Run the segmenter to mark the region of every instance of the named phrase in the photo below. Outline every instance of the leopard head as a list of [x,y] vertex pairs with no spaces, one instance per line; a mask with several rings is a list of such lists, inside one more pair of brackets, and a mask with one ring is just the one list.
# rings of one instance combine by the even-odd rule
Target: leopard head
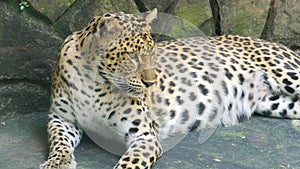
[[149,87],[156,83],[156,76],[154,68],[155,56],[155,44],[150,33],[150,22],[157,17],[157,11],[155,8],[154,10],[138,15],[119,13],[107,13],[102,15],[90,22],[91,35],[86,46],[86,50],[82,53],[92,56],[96,56],[95,62],[97,63],[97,70],[99,74],[106,82],[110,83],[118,89],[132,97],[138,97],[143,96],[148,87]]

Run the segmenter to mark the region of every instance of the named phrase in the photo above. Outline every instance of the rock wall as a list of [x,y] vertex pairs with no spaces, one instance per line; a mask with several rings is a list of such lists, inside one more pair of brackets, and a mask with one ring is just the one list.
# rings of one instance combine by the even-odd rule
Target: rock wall
[[[134,13],[143,12],[154,8],[158,8],[159,12],[173,14],[185,19],[200,28],[208,35],[219,35],[229,33],[258,37],[269,40],[282,43],[294,49],[300,49],[300,0],[55,0],[51,1],[45,0],[23,0],[24,4],[18,4],[22,1],[16,0],[4,0],[0,2],[0,113],[1,117],[10,117],[17,113],[28,113],[36,111],[46,111],[49,105],[50,71],[64,38],[73,31],[80,29],[94,16],[105,12],[124,11]],[[19,10],[22,5],[24,10]]]

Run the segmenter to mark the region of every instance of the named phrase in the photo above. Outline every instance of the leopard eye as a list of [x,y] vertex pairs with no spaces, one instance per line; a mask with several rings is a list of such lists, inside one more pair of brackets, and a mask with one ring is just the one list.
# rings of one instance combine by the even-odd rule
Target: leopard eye
[[138,64],[139,62],[138,53],[134,52],[135,53],[130,53],[129,55],[131,59],[132,60],[136,63],[134,64]]
[[103,17],[111,17],[111,14],[107,13],[103,15],[105,16]]
[[115,16],[116,19],[121,20],[122,19],[121,16],[117,16],[119,15]]

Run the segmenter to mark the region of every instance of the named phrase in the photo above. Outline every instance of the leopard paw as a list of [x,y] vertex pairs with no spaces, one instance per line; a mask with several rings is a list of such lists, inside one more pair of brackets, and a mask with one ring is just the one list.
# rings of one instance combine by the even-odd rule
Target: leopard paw
[[41,169],[76,169],[76,164],[77,164],[73,155],[73,154],[66,150],[67,151],[56,151],[49,155],[48,160],[43,163],[38,167]]
[[51,159],[49,160],[48,160],[43,163],[39,166],[39,169],[76,169],[76,167],[77,163],[75,161],[71,161],[71,163],[67,163]]

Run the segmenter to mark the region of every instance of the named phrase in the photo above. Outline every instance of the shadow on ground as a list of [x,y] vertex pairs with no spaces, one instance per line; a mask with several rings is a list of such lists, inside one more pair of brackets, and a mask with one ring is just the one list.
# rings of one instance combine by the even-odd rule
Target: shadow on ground
[[[166,153],[159,160],[153,169],[198,169],[205,168],[220,169],[235,168],[244,169],[267,168],[298,168],[300,165],[300,132],[294,129],[290,120],[284,119],[274,119],[259,117],[255,117],[243,124],[232,127],[220,127],[212,137],[205,143],[201,145],[197,143],[199,133],[191,133],[178,145],[174,148]],[[29,169],[38,168],[38,165],[45,160],[47,152],[46,118],[47,113],[35,113],[13,117],[6,119],[0,117],[0,169]],[[78,164],[78,169],[111,169],[118,160],[117,156],[108,153],[103,150],[93,143],[85,136],[82,142],[75,152]]]

